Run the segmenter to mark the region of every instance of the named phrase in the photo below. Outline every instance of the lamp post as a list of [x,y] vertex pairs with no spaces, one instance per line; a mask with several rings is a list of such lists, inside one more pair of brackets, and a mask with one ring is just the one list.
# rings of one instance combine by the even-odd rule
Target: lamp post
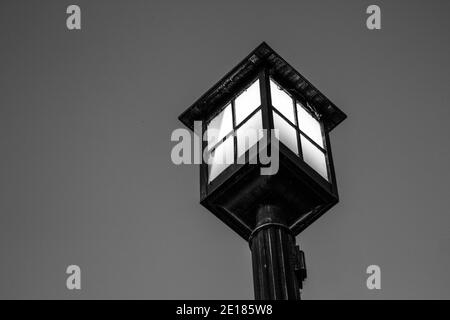
[[[345,119],[346,115],[272,49],[266,43],[262,43],[180,116],[180,121],[193,131],[195,121],[201,121],[204,138],[202,144],[203,159],[200,168],[200,203],[230,227],[249,243],[252,257],[255,299],[300,299],[300,289],[306,276],[304,254],[295,243],[295,237],[338,202],[338,194],[329,137],[329,132]],[[263,160],[263,154],[278,158],[277,170],[269,174],[263,174],[263,169],[268,165]],[[249,131],[263,133],[252,136],[247,135]]]

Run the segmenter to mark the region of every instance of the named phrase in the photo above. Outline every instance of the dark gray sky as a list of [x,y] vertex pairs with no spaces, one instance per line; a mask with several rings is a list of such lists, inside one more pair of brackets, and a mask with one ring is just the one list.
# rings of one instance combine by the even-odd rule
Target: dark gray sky
[[[11,1],[0,2],[0,298],[122,298],[253,299],[250,251],[247,244],[199,204],[198,167],[172,165],[170,132],[181,126],[176,117],[263,40],[271,46],[350,117],[332,132],[331,136],[341,202],[296,239],[306,253],[308,273],[303,295],[304,299],[450,298],[450,216],[448,207],[450,171],[449,127],[450,109],[450,26],[448,1],[376,1],[382,11],[382,31],[370,31],[365,27],[367,1],[78,1],[82,11],[82,31],[69,32],[65,25],[67,1]],[[82,271],[82,290],[76,293],[65,288],[67,265],[78,264]],[[365,268],[373,263],[382,267],[382,291],[367,290]]]

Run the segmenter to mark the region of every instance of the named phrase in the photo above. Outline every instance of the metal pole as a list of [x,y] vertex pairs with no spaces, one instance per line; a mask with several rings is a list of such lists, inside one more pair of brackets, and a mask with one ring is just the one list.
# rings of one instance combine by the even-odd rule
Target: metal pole
[[263,205],[258,210],[257,215],[256,226],[249,239],[249,243],[252,254],[253,275],[254,283],[255,299],[260,300],[300,300],[300,290],[303,280],[306,276],[306,269],[304,266],[303,254],[295,244],[295,238],[291,233],[285,222],[285,218],[283,212],[278,206],[272,205]]

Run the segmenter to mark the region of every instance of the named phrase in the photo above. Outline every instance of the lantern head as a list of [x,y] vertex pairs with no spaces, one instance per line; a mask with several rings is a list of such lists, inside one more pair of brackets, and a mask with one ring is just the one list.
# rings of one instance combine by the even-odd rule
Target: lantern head
[[200,202],[247,241],[256,223],[256,212],[259,206],[265,204],[275,204],[283,208],[284,219],[293,234],[298,234],[338,202],[338,193],[329,137],[329,132],[345,119],[346,115],[265,43],[262,43],[190,107],[179,116],[180,121],[193,131],[195,122],[200,120],[202,128],[202,147],[203,159],[200,168]]

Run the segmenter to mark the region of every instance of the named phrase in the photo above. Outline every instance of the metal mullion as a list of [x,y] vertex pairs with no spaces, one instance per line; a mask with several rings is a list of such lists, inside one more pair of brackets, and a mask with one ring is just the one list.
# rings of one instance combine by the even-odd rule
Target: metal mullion
[[[261,95],[262,111],[263,129],[269,130],[273,130],[273,120],[271,112],[272,106],[271,98],[270,83],[270,73],[266,66],[260,73],[260,89]],[[271,135],[269,133],[267,142],[270,142]]]
[[275,108],[273,108],[274,111],[291,126],[295,129],[303,136],[315,146],[324,153],[326,154],[326,150],[319,145],[313,140],[304,132],[299,128],[295,127],[296,126],[279,111]]
[[[328,181],[330,181],[330,179],[334,180],[334,175],[335,174],[331,172],[335,170],[332,167],[332,163],[330,157],[332,157],[331,152],[332,151],[325,153],[325,157],[327,169]],[[322,142],[326,150],[328,151],[330,147],[329,145],[329,141],[325,135],[325,133],[324,126],[322,122],[319,122],[321,130],[322,140]],[[332,183],[334,186],[335,188],[335,184],[334,181]]]
[[327,152],[324,148],[319,145],[307,135],[301,130],[299,128],[298,130],[302,136],[303,136],[317,148],[325,154],[327,154]]
[[222,138],[209,150],[207,151],[210,153],[214,152],[217,147],[221,144],[235,132],[231,131]]
[[301,137],[298,129],[300,128],[298,117],[297,108],[297,104],[295,100],[296,99],[292,99],[294,111],[296,126],[295,125],[297,138],[298,151],[299,155],[303,160],[303,155],[301,143]]
[[233,136],[234,154],[234,163],[237,163],[237,139],[236,128],[236,124],[235,105],[235,100],[234,98],[231,102],[232,116]]
[[[235,115],[233,115],[233,130],[231,131],[218,141],[209,151],[211,153],[222,143],[228,138],[232,135],[235,135],[236,137],[236,131],[246,122],[260,110],[261,110],[261,106],[257,107],[252,113],[243,120],[241,121],[239,125],[235,125]],[[234,110],[234,107],[232,107],[232,110]],[[234,114],[234,111],[232,111],[232,114]],[[234,106],[234,101],[233,104],[232,106]],[[237,145],[237,140],[236,143]]]
[[281,113],[279,110],[274,107],[271,109],[275,110],[275,112],[279,115],[292,126],[295,127],[295,124]]
[[[202,154],[201,152],[202,159],[200,167],[200,177],[201,195],[201,199],[202,199],[207,196],[209,185],[209,164],[205,162],[205,160],[203,156],[204,150],[207,149],[207,141],[203,139],[203,136],[206,131],[207,127],[207,126],[206,122],[202,122],[202,141]],[[208,158],[210,155],[210,153],[208,153]]]
[[239,129],[240,127],[252,117],[261,109],[261,106],[260,106],[257,108],[248,115],[250,116],[248,116],[241,121],[235,128],[235,130]]

